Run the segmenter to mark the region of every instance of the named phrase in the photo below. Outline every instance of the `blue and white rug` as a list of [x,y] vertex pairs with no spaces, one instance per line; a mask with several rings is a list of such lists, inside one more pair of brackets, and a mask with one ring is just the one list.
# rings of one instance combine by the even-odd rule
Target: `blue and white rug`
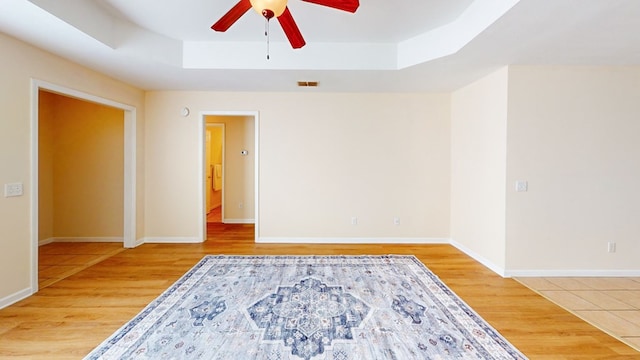
[[434,359],[527,359],[460,299],[414,256],[207,256],[134,318],[90,353],[85,359],[258,359],[263,360]]

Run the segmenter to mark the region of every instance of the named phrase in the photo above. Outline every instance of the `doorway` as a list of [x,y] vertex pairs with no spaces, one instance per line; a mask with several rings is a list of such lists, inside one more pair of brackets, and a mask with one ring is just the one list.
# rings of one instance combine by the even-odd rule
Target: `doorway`
[[[220,234],[220,230],[230,229],[234,226],[254,227],[256,240],[258,236],[258,194],[259,144],[258,140],[259,128],[258,112],[201,112],[200,154],[202,155],[200,171],[201,187],[201,232],[201,240],[206,242],[208,233]],[[216,209],[220,210],[220,223],[208,222],[208,217]],[[221,149],[215,149],[215,135],[216,129],[221,129],[222,136]],[[218,195],[221,206],[215,208]],[[222,159],[214,159],[219,155]]]
[[207,223],[224,223],[224,178],[225,136],[225,123],[207,123],[205,137],[205,162],[206,184],[205,194],[206,198]]
[[[135,209],[135,135],[136,113],[135,108],[74,90],[34,79],[32,83],[31,152],[31,245],[32,260],[31,267],[31,290],[33,294],[39,290],[39,247],[41,243],[61,241],[77,241],[120,242],[127,248],[136,246]],[[41,143],[41,126],[56,127],[55,137],[66,137],[59,143],[68,150],[81,146],[90,138],[103,140],[110,139],[103,144],[91,144],[105,157],[95,156],[77,151],[75,156],[88,156],[83,161],[95,170],[110,169],[112,161],[119,170],[109,171],[109,183],[117,188],[113,201],[94,199],[89,206],[83,205],[86,211],[87,207],[93,211],[91,204],[102,209],[103,202],[109,202],[107,212],[120,214],[109,219],[94,217],[88,225],[97,232],[87,235],[73,230],[56,233],[51,223],[56,222],[55,227],[59,229],[78,221],[78,209],[72,208],[85,199],[83,194],[69,194],[64,192],[79,186],[85,186],[84,194],[103,192],[102,183],[107,179],[84,179],[84,185],[73,184],[77,177],[84,177],[93,171],[88,167],[83,168],[74,176],[69,170],[76,166],[79,158],[75,158],[70,155],[73,151],[63,151],[57,162],[62,164],[58,170],[46,169],[53,164],[52,144]],[[53,100],[62,102],[61,107],[68,107],[80,104],[91,108],[89,116],[76,111],[76,122],[82,126],[74,129],[58,128],[59,124],[40,124],[41,110],[44,117],[48,116],[45,102]],[[117,114],[117,126],[107,128],[101,124],[92,122],[91,118],[104,111]],[[53,206],[52,194],[56,187],[62,190],[58,197],[64,200]],[[56,211],[59,216],[53,216],[41,207],[60,206]],[[55,185],[52,176],[66,172],[67,177]],[[106,223],[112,233],[108,234],[99,230]],[[68,201],[71,196],[80,199],[76,204]],[[102,133],[116,129],[114,134]],[[110,151],[116,152],[116,157],[111,157]],[[115,141],[117,149],[112,147]],[[49,141],[53,137],[49,134]]]

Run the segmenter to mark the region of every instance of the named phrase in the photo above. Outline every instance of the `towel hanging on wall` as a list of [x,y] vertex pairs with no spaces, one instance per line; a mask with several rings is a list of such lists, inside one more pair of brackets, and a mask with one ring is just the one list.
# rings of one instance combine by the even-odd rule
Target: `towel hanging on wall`
[[222,165],[220,164],[215,164],[214,167],[213,188],[214,191],[218,191],[221,190],[222,186]]

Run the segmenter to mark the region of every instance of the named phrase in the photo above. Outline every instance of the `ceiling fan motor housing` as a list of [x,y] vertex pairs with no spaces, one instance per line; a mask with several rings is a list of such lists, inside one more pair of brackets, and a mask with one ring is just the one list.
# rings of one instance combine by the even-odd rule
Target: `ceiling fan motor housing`
[[250,0],[251,5],[254,9],[257,12],[266,18],[269,19],[273,17],[279,17],[284,12],[288,2],[287,0]]

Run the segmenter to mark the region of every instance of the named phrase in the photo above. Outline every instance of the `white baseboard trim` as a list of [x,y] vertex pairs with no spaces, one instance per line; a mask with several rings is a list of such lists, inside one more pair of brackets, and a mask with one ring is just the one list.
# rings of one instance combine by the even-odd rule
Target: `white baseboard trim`
[[142,239],[142,243],[161,243],[170,244],[202,243],[203,241],[196,237],[147,237]]
[[450,244],[480,263],[499,275],[505,278],[522,277],[640,277],[640,270],[581,270],[567,269],[563,270],[553,269],[523,270],[507,270],[496,265],[492,262],[463,245],[451,239]]
[[49,238],[40,240],[39,239],[38,246],[41,246],[49,244],[55,242],[55,238]]
[[510,270],[506,272],[508,277],[640,277],[640,270]]
[[83,242],[87,243],[96,242],[119,242],[121,243],[125,241],[122,237],[53,237],[39,241],[39,246],[51,243],[70,242]]
[[297,244],[448,244],[450,240],[439,238],[341,238],[311,237],[260,237],[256,239],[256,243],[274,243]]
[[226,224],[255,224],[255,219],[223,219],[223,221],[222,222]]
[[137,239],[136,239],[134,243],[132,248],[134,248],[139,246],[145,243],[144,238],[139,238]]
[[506,272],[504,268],[496,265],[492,262],[482,256],[481,256],[467,247],[453,240],[452,239],[449,243],[456,248],[480,263],[502,277],[509,277]]
[[[256,239],[256,243],[273,244],[279,243],[288,244],[450,244],[502,277],[510,278],[515,277],[640,277],[640,269],[632,270],[606,270],[546,269],[524,270],[505,270],[467,247],[453,240],[442,238],[337,238],[315,237],[260,237]],[[123,242],[123,237],[52,237],[38,241],[39,246],[56,242]],[[149,237],[136,240],[136,246],[146,243],[182,244],[200,243],[204,242],[196,237]],[[0,300],[0,309],[10,305],[31,295],[31,289],[25,289]],[[253,224],[253,219],[226,219],[225,223],[242,224]]]
[[0,309],[2,309],[11,305],[32,295],[32,289],[28,288],[26,288],[15,293],[0,299]]

